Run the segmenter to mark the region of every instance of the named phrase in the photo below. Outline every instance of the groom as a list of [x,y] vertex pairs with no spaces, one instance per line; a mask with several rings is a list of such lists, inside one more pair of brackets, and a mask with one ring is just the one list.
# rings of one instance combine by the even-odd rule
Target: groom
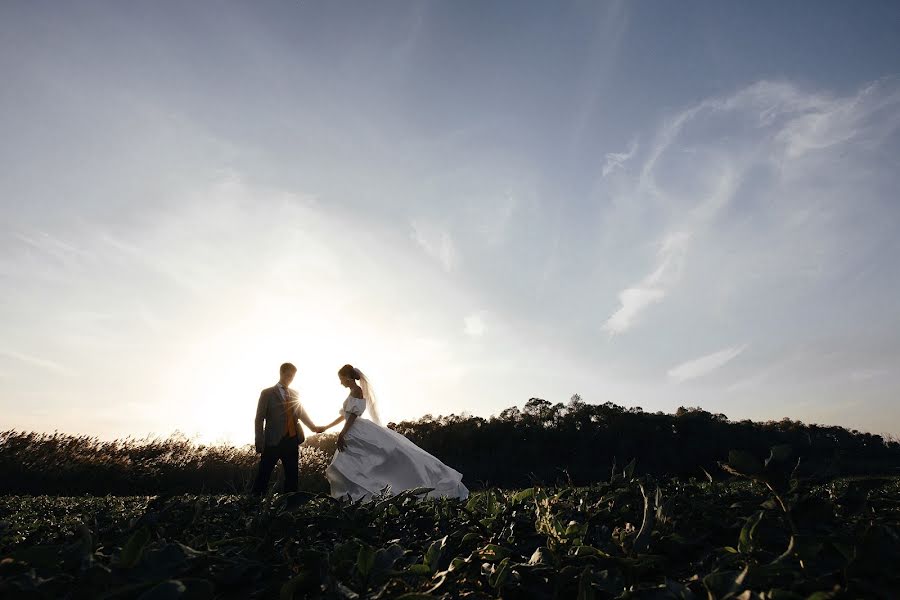
[[292,363],[283,363],[280,368],[280,378],[278,384],[261,392],[258,403],[255,421],[255,444],[257,453],[261,454],[259,469],[253,489],[253,494],[258,496],[263,494],[267,489],[272,470],[280,459],[284,472],[284,493],[297,491],[299,459],[299,445],[304,441],[304,435],[298,421],[300,420],[312,430],[318,429],[311,421],[298,401],[296,392],[289,388],[298,370]]

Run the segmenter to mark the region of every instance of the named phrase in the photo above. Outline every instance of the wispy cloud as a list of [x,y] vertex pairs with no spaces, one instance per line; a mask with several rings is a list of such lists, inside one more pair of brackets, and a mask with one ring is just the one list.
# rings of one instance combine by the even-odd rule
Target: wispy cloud
[[443,229],[434,226],[421,220],[414,220],[411,224],[412,229],[411,237],[428,255],[439,262],[446,272],[452,271],[459,263],[459,253],[449,232]]
[[68,367],[54,361],[22,353],[15,351],[0,349],[0,355],[26,364],[32,366],[48,370],[61,375],[70,376],[76,375],[76,371]]
[[[847,258],[846,244],[839,245],[835,240],[846,239],[854,230],[837,230],[838,224],[860,208],[846,200],[875,185],[867,175],[872,168],[858,152],[880,148],[889,134],[900,129],[900,86],[893,79],[878,81],[846,97],[805,91],[788,82],[758,82],[727,96],[709,98],[664,119],[642,157],[642,165],[632,178],[619,178],[610,188],[618,198],[609,208],[607,235],[632,244],[643,235],[656,236],[660,249],[651,273],[617,293],[620,306],[603,324],[609,334],[621,334],[633,328],[646,309],[663,301],[682,277],[689,248],[698,268],[723,267],[722,248],[728,248],[731,267],[715,280],[693,277],[691,284],[734,288],[761,283],[732,268],[740,260],[748,271],[779,282],[791,273],[795,282],[836,270]],[[741,218],[757,227],[751,235],[742,222],[739,236],[725,236],[720,231],[739,210]],[[617,169],[624,159],[636,160],[631,149],[624,153],[607,155],[604,176]],[[861,203],[879,195],[862,193]],[[706,290],[703,299],[715,297]],[[741,206],[734,200],[741,195]]]
[[679,383],[692,379],[704,376],[720,368],[738,356],[746,349],[746,345],[742,345],[728,348],[685,362],[673,368],[668,371],[668,377]]
[[833,98],[818,96],[814,98],[814,108],[792,118],[778,134],[777,139],[783,145],[786,158],[797,158],[809,153],[834,147],[864,135],[868,142],[879,141],[900,127],[900,116],[896,109],[900,101],[900,89],[891,89],[891,80],[879,80],[866,86],[855,95]]
[[[900,83],[894,76],[851,88],[858,75],[895,69],[877,50],[884,28],[861,40],[836,40],[823,62],[857,49],[842,68],[820,72],[787,57],[784,70],[804,82],[749,80],[761,69],[746,61],[706,64],[704,26],[730,36],[734,23],[707,20],[676,53],[629,51],[656,25],[624,0],[523,17],[522,25],[488,37],[476,24],[486,16],[419,4],[375,16],[292,3],[291,32],[271,25],[266,16],[158,31],[161,14],[112,14],[124,33],[145,43],[109,62],[117,44],[100,23],[74,31],[64,25],[84,15],[63,13],[39,35],[20,39],[8,79],[21,94],[0,94],[0,108],[16,152],[0,164],[0,257],[2,348],[19,351],[18,358],[0,354],[4,390],[75,407],[86,431],[99,432],[104,399],[115,393],[116,378],[91,373],[131,373],[136,365],[153,376],[129,400],[152,404],[158,417],[127,426],[163,428],[172,407],[212,383],[228,390],[236,430],[245,431],[244,391],[226,381],[239,377],[251,392],[284,357],[321,366],[323,393],[333,387],[332,361],[359,360],[381,381],[385,398],[407,404],[395,416],[412,418],[424,412],[416,390],[425,382],[435,389],[428,411],[492,413],[534,394],[553,399],[579,389],[660,410],[675,402],[724,403],[765,417],[762,398],[784,398],[786,414],[815,418],[817,407],[794,409],[806,399],[889,396],[900,380],[871,370],[894,367],[897,352],[900,237],[899,168]],[[708,96],[694,85],[660,87],[647,73],[670,72],[696,54],[699,70],[724,69],[736,88]],[[235,86],[230,78],[193,78],[211,49],[236,72],[252,73],[252,85]],[[845,350],[841,360],[813,357],[767,369],[812,338]],[[753,346],[701,380],[701,355],[746,342]],[[783,22],[759,44],[805,51],[810,43]],[[334,31],[317,53],[306,51],[323,21]],[[477,63],[448,85],[443,71]],[[40,9],[21,10],[30,24],[48,21]],[[518,47],[517,69],[497,47]],[[598,326],[617,343],[595,343]],[[837,11],[826,11],[832,25],[847,20]],[[684,355],[665,352],[686,339]],[[320,200],[301,202],[300,188]],[[19,96],[53,100],[18,103]],[[258,126],[245,127],[249,110]],[[209,422],[201,406],[196,422]]]
[[857,382],[869,381],[883,376],[891,372],[887,369],[879,368],[861,368],[859,369],[855,369],[850,372],[849,376],[852,381]]
[[34,231],[32,232],[18,232],[14,234],[15,238],[27,245],[51,256],[67,264],[71,263],[74,257],[86,255],[83,250],[52,235],[43,231]]
[[193,291],[199,289],[199,284],[188,275],[176,264],[168,263],[159,256],[150,251],[122,239],[106,231],[99,230],[97,240],[132,260],[141,266],[157,274],[165,277],[185,289]]
[[634,286],[622,290],[619,295],[620,307],[609,317],[604,325],[604,329],[612,335],[623,333],[632,327],[637,321],[639,314],[652,304],[659,302],[665,297],[669,290],[679,279],[683,270],[687,246],[690,236],[682,232],[677,232],[669,235],[662,241],[659,248],[655,267],[644,279]]
[[629,3],[622,0],[615,0],[592,6],[597,10],[587,25],[591,28],[590,45],[586,50],[586,60],[583,72],[584,76],[574,95],[579,101],[572,123],[571,135],[574,146],[578,146],[591,129],[589,125],[598,115],[603,113],[603,103],[608,87],[605,83],[614,69],[620,54],[620,48],[629,26]]
[[788,379],[796,381],[799,373],[810,373],[809,361],[817,361],[817,352],[811,348],[801,345],[782,356],[773,359],[769,356],[769,362],[749,371],[727,387],[726,392],[735,393],[751,392],[760,388],[775,387],[780,383]]
[[602,177],[606,177],[611,174],[614,170],[623,168],[623,165],[628,161],[634,157],[637,151],[637,141],[632,141],[627,151],[620,153],[607,153],[605,156],[605,163],[602,169]]
[[657,289],[642,287],[628,288],[619,293],[620,308],[605,322],[604,329],[613,335],[622,333],[630,328],[635,321],[639,313],[649,306],[662,300],[665,296],[665,292]]

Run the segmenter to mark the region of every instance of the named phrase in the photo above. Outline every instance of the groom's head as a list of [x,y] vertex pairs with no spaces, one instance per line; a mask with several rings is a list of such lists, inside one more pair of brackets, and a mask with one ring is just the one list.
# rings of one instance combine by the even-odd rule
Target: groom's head
[[280,368],[280,383],[285,386],[289,386],[293,380],[297,371],[297,369],[293,364],[289,363],[283,363]]

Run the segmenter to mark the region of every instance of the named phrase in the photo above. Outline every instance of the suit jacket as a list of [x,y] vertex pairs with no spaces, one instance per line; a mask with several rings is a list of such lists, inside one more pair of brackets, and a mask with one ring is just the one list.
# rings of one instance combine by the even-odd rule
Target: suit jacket
[[[267,446],[276,446],[287,433],[285,413],[285,403],[277,386],[262,390],[258,403],[255,421],[255,440],[256,448],[261,449]],[[295,391],[288,389],[290,395],[289,408],[291,412],[290,418],[294,419],[297,433],[298,444],[303,442],[304,434],[299,421],[301,415],[306,416],[299,402]]]

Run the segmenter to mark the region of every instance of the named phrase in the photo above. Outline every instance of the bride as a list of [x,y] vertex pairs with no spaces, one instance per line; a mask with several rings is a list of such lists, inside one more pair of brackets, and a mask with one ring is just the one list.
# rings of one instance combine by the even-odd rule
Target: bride
[[[374,394],[368,380],[362,372],[348,364],[343,366],[338,372],[341,384],[351,391],[340,409],[340,416],[330,424],[316,429],[321,432],[344,421],[344,426],[337,439],[337,451],[325,474],[331,486],[331,495],[336,498],[369,499],[383,491],[394,493],[419,487],[435,488],[428,495],[464,499],[468,496],[468,489],[461,483],[462,475],[416,445],[400,434],[380,424]],[[369,420],[362,416],[367,411]]]

